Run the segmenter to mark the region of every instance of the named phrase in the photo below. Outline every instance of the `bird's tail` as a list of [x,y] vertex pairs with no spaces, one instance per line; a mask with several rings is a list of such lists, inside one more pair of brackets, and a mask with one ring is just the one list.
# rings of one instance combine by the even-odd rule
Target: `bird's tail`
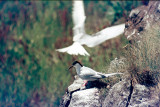
[[77,54],[81,55],[85,55],[83,56],[88,55],[89,57],[89,54],[83,47],[80,43],[76,42],[74,42],[71,46],[65,47],[67,48],[58,49],[55,51],[61,52],[65,52],[71,55],[79,55]]
[[104,74],[105,78],[111,76],[119,74],[124,74],[122,73],[111,73],[109,74]]

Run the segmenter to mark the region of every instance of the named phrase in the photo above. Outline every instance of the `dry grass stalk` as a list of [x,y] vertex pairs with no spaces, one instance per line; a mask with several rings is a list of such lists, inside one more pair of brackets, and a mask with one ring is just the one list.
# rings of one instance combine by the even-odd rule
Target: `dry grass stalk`
[[134,81],[142,84],[147,86],[151,86],[157,84],[158,82],[160,70],[160,30],[159,32],[160,27],[156,25],[155,24],[152,28],[144,32],[141,36],[142,37],[140,41],[136,42],[129,47],[126,56],[129,63],[129,69],[131,76],[131,77]]

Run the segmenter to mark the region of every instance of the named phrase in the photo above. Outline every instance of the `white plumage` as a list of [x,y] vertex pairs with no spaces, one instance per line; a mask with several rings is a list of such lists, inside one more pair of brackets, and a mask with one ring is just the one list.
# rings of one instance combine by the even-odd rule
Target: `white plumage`
[[83,1],[74,1],[73,4],[73,11],[72,16],[74,25],[73,32],[74,36],[73,39],[74,43],[70,46],[65,48],[59,49],[57,49],[57,51],[62,52],[67,52],[68,54],[75,55],[79,55],[77,54],[84,55],[88,55],[89,57],[89,53],[84,49],[82,45],[87,45],[89,47],[93,47],[98,45],[107,40],[118,36],[124,32],[125,24],[115,25],[117,26],[108,27],[100,31],[99,32],[92,35],[89,35],[85,33],[85,21],[86,17],[85,15]]
[[[81,55],[85,55],[83,56],[88,55],[89,57],[89,54],[83,47],[79,42],[74,42],[72,45],[62,49],[58,49],[57,51],[62,52],[66,52],[71,55],[76,55],[80,54]],[[78,50],[78,51],[77,52],[77,50]]]

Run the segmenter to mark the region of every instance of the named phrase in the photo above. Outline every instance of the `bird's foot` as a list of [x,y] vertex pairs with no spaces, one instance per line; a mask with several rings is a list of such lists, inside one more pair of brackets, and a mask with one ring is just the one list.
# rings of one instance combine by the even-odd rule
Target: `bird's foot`
[[84,81],[83,85],[81,86],[86,86],[86,85],[88,82],[89,81]]
[[83,85],[81,86],[86,86],[86,85],[88,82],[89,81],[84,81]]
[[88,81],[84,81],[84,82],[81,87],[80,90],[82,90],[86,88],[86,83],[87,85]]

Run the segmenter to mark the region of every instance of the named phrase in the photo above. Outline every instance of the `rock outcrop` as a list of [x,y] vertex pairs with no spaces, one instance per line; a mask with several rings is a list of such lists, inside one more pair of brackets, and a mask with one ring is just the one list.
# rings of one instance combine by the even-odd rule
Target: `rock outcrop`
[[159,24],[160,26],[160,1],[151,1],[147,4],[149,5],[145,5],[132,10],[130,13],[128,20],[125,24],[126,28],[125,26],[125,31],[124,33],[128,40],[136,40],[136,41],[140,39],[141,37],[140,33],[145,31],[146,30],[150,28],[155,24]]
[[158,93],[154,93],[154,91],[152,91],[156,89],[151,90],[152,89],[143,85],[137,84],[136,83],[133,87],[132,81],[128,79],[124,79],[124,80],[114,85],[109,92],[108,96],[105,99],[103,103],[102,107],[158,107],[160,103],[160,99],[159,98]]
[[98,81],[92,82],[88,82],[86,86],[83,86],[83,80],[76,76],[75,77],[75,81],[68,87],[68,91],[66,93],[63,97],[60,107],[86,107],[84,106],[89,107],[100,107],[101,105],[99,101],[99,95],[100,93],[98,88],[99,88],[106,85],[107,84],[104,84]]
[[126,106],[128,103],[129,97],[132,89],[131,88],[131,81],[126,79],[122,81],[121,81],[113,86],[110,90],[108,94],[103,103],[103,107],[126,107]]
[[75,92],[72,94],[72,97],[69,107],[85,107],[83,106],[90,107],[100,107],[101,104],[99,102],[99,93],[98,89],[94,88],[90,88],[90,89],[83,90]]

